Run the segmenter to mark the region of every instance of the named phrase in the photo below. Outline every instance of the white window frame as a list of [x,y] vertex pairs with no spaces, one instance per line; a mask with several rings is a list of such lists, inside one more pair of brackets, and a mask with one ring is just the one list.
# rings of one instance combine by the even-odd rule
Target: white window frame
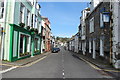
[[100,12],[100,26],[101,28],[104,27],[103,16],[102,12],[101,14]]
[[27,26],[30,26],[31,18],[31,14],[29,10],[27,10],[27,14],[26,23]]
[[90,33],[94,32],[94,17],[90,19],[89,23],[89,27]]
[[38,20],[36,15],[35,14],[34,23],[34,28],[37,28],[37,22]]
[[[20,22],[24,23],[25,15],[25,7],[21,2],[20,11]],[[22,11],[21,9],[22,7]],[[21,14],[22,12],[22,16]]]

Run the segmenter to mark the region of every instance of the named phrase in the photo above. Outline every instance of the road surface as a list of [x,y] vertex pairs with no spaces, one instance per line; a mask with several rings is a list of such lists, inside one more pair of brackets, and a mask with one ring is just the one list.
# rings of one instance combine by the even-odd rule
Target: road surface
[[61,51],[57,53],[52,53],[44,59],[28,67],[19,67],[17,68],[2,74],[2,77],[5,78],[109,78],[112,76],[106,75],[96,70],[92,67],[90,65],[74,56],[73,53],[63,49],[61,49]]

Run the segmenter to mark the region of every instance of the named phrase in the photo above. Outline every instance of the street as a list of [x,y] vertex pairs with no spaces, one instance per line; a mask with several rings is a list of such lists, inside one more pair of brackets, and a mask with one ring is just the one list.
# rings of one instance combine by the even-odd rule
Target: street
[[17,68],[2,74],[2,77],[5,78],[111,78],[111,76],[103,74],[100,72],[91,67],[90,65],[83,61],[79,59],[74,56],[73,57],[73,53],[63,49],[63,47],[60,52],[56,53],[52,53],[44,59],[28,67],[19,67]]

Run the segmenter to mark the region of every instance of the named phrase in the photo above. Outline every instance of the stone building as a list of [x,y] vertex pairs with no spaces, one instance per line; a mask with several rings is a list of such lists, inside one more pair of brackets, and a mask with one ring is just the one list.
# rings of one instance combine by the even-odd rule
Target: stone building
[[[110,20],[109,22],[110,14],[110,2],[99,2],[94,9],[90,12],[85,21],[86,21],[86,42],[87,48],[86,46],[87,52],[89,52],[92,56],[92,58],[96,59],[96,57],[100,57],[100,56],[104,58],[106,61],[106,58],[109,62],[110,56],[110,33],[111,35],[110,30]],[[91,1],[91,5],[93,5],[92,3]]]

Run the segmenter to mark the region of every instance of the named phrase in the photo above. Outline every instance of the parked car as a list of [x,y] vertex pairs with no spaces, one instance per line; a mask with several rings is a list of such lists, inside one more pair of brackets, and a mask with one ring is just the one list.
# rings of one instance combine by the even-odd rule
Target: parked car
[[59,52],[60,50],[60,48],[53,48],[52,51],[52,53]]

